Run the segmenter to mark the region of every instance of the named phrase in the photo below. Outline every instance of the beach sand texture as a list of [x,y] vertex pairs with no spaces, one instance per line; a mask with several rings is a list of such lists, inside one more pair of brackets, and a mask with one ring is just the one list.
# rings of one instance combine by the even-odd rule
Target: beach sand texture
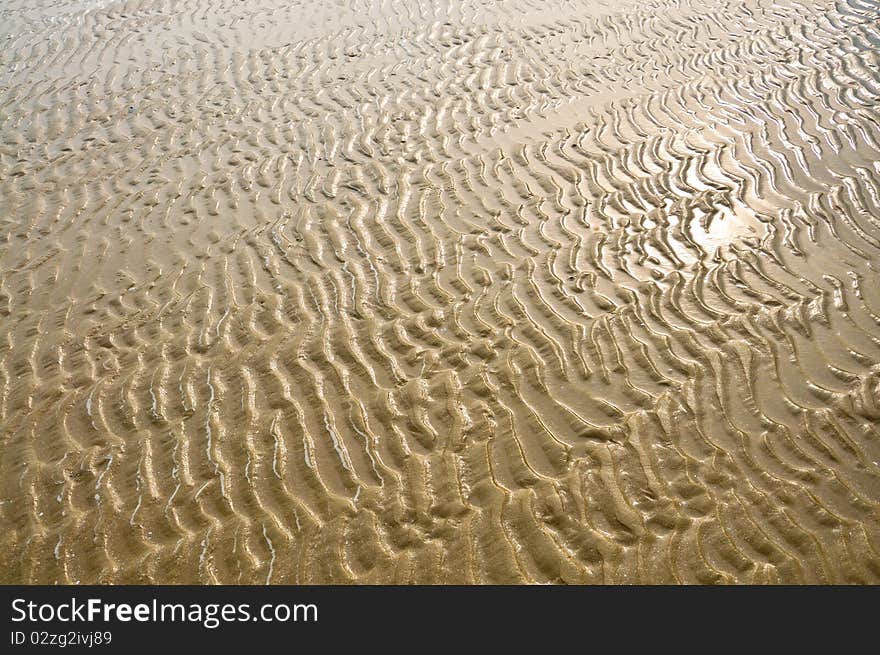
[[0,1],[0,583],[873,583],[880,579],[880,7],[875,0],[697,0],[530,2],[201,0]]

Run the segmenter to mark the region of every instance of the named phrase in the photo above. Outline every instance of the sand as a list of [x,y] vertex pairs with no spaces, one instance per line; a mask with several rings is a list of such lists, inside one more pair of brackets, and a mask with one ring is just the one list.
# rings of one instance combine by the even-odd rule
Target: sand
[[483,2],[79,1],[0,2],[0,583],[877,583],[880,579],[880,4],[861,0]]

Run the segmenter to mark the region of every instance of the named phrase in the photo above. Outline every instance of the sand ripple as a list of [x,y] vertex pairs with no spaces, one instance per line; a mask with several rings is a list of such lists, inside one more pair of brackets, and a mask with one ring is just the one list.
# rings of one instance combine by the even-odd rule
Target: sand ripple
[[361,1],[349,3],[209,0],[1,2],[0,19],[0,583],[62,582],[844,583],[880,581],[880,6],[876,1],[696,0],[540,2]]

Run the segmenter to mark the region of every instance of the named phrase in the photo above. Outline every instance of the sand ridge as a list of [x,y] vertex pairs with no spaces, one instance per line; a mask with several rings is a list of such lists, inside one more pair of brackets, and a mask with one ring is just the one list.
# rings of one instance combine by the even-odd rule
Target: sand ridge
[[0,5],[0,384],[0,581],[7,583],[517,583],[867,583],[880,581],[880,4],[775,0],[624,2],[298,2],[164,1],[23,3],[1,0]]

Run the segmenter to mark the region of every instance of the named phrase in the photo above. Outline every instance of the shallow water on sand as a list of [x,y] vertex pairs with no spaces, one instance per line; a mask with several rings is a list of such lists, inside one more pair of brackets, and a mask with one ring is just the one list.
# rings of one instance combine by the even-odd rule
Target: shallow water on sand
[[30,2],[0,1],[0,582],[448,583],[820,583],[880,582],[880,3],[864,1],[462,2],[189,2]]

